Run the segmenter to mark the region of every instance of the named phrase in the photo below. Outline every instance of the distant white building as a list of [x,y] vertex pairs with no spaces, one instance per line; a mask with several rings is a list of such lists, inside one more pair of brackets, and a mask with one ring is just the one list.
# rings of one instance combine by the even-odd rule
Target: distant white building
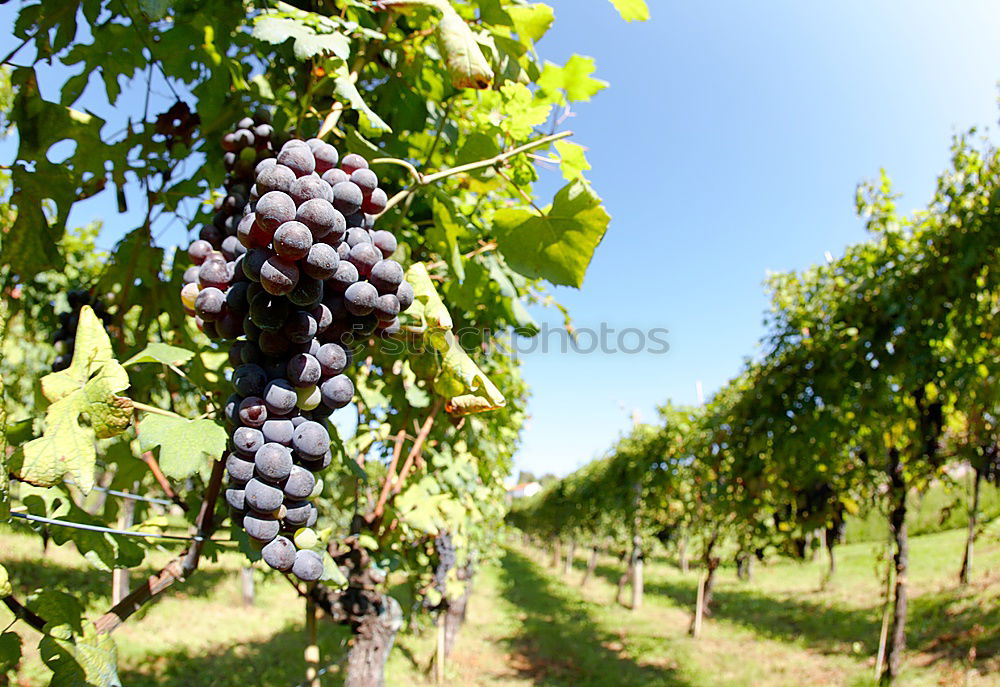
[[542,490],[542,485],[536,481],[521,483],[508,488],[508,496],[513,499],[514,498],[530,497],[538,493]]

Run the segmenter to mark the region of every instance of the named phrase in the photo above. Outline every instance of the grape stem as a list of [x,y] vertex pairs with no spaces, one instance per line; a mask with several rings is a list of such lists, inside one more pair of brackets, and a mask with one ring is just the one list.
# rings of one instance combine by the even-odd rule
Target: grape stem
[[[497,242],[492,240],[488,242],[481,242],[481,245],[477,248],[463,255],[463,259],[468,260],[483,253],[496,249],[498,246]],[[447,266],[444,261],[436,261],[427,264],[428,271]]]
[[392,457],[384,483],[377,503],[373,512],[374,518],[380,518],[384,512],[384,508],[390,492],[391,487],[396,475],[396,470],[401,453],[403,444],[406,437],[406,430],[402,429],[397,433]]
[[436,415],[440,410],[443,404],[443,399],[439,396],[435,401],[434,405],[422,426],[406,459],[392,490],[394,494],[398,494],[401,490],[404,483],[417,458],[421,455],[422,451],[423,445],[433,426]]
[[515,182],[501,169],[497,169],[496,171],[498,175],[514,188],[517,193],[537,212],[540,217],[544,217],[545,215],[539,207],[535,203],[533,199]]
[[157,482],[168,498],[186,512],[190,507],[176,494],[160,467],[157,460],[151,451],[145,451],[142,456],[143,460],[147,463]]
[[380,216],[419,189],[448,177],[497,166],[514,156],[527,152],[573,135],[573,131],[563,131],[537,139],[489,158],[446,169],[427,175],[420,173],[415,166],[404,160],[396,158],[378,158],[371,160],[369,164],[394,164],[406,168],[414,179],[413,184],[403,189],[390,198]]
[[174,412],[149,405],[136,401],[132,402],[134,409],[153,414],[163,415],[162,416],[185,420],[188,419]]

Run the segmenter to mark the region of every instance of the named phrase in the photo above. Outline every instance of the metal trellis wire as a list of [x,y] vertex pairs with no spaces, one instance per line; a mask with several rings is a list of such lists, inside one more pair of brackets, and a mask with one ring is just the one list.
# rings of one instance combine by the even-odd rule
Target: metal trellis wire
[[24,513],[12,512],[10,516],[30,521],[59,526],[125,536],[195,542],[230,543],[232,539],[210,539],[198,535],[188,536],[149,532],[143,532],[118,529],[44,517]]

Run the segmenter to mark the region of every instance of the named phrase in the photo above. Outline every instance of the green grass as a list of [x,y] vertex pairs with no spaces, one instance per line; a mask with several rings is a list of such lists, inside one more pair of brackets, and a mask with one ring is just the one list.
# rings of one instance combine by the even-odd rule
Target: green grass
[[[606,557],[585,589],[578,585],[585,562],[582,551],[569,577],[546,566],[548,556],[512,545],[498,564],[481,570],[459,641],[447,669],[447,684],[492,687],[792,687],[824,685],[854,687],[870,684],[880,620],[880,571],[876,568],[877,544],[855,544],[839,548],[839,576],[825,591],[817,591],[823,564],[781,560],[755,568],[752,582],[738,582],[731,567],[721,568],[713,612],[699,641],[685,636],[699,573],[682,574],[660,557],[648,562],[645,606],[634,612],[613,603],[620,564]],[[289,586],[281,578],[259,576],[257,607],[246,609],[239,604],[238,555],[224,554],[115,633],[120,651],[120,676],[127,687],[161,685],[244,687],[249,684],[293,687],[303,678],[303,610]],[[955,583],[963,541],[961,530],[913,538],[912,549],[910,644],[902,686],[1000,687],[1000,539],[989,531],[978,548],[973,585],[961,590]],[[91,569],[68,547],[48,550],[43,567],[38,539],[0,532],[0,561],[9,569],[19,598],[40,587],[69,588],[82,597],[92,617],[109,605],[110,576]],[[431,684],[426,671],[433,649],[433,628],[402,634],[390,659],[388,685],[414,687]],[[10,684],[33,687],[49,683],[46,671],[32,648]],[[343,630],[321,622],[320,645],[325,661],[342,654]],[[33,648],[38,635],[18,622],[14,627]],[[168,557],[165,551],[149,563],[149,571]],[[322,684],[340,684],[335,670]],[[0,624],[9,621],[0,610]]]
[[[972,473],[950,482],[938,482],[922,493],[911,492],[908,503],[907,523],[911,537],[962,528],[967,526],[972,487]],[[851,543],[878,541],[885,541],[888,535],[887,516],[876,509],[872,509],[860,515],[849,517],[846,522],[846,542]],[[1000,517],[1000,487],[984,481],[981,486],[979,509],[981,522],[987,522]]]

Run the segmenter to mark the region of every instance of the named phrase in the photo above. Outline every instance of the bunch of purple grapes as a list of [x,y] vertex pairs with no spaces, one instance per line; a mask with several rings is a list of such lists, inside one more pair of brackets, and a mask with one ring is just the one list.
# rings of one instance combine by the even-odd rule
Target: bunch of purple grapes
[[435,551],[438,557],[438,562],[434,570],[434,581],[435,587],[442,595],[446,595],[446,588],[447,574],[456,565],[456,549],[450,534],[446,532],[442,532],[434,539]]
[[[266,146],[258,148],[257,128],[239,127],[228,145],[253,146],[259,159],[249,177],[245,202],[238,183],[228,184],[221,223],[229,232],[229,205],[240,214],[231,234],[216,247],[203,235],[189,246],[193,278],[182,289],[182,303],[208,338],[233,340],[228,351],[235,393],[227,400],[225,412],[233,449],[226,459],[230,483],[225,494],[233,515],[260,549],[268,566],[312,582],[323,574],[323,559],[311,549],[297,550],[291,535],[316,523],[317,509],[308,500],[318,488],[315,473],[327,467],[332,460],[326,418],[353,400],[354,384],[345,373],[352,361],[352,348],[377,332],[384,335],[398,331],[398,314],[412,304],[414,295],[399,263],[389,258],[398,246],[392,233],[374,230],[375,216],[386,208],[387,197],[364,158],[349,153],[341,161],[335,147],[318,139],[287,141],[275,155]],[[243,171],[241,151],[231,166],[234,178]],[[232,237],[239,247],[226,250]]]
[[[210,249],[203,245],[199,246],[198,253],[207,255],[209,250],[220,251],[229,263],[246,251],[236,236],[238,223],[243,216],[249,200],[255,167],[261,160],[275,157],[272,142],[274,131],[263,115],[241,119],[233,132],[225,134],[222,139],[222,146],[225,151],[223,159],[227,174],[225,184],[225,195],[215,203],[212,221],[200,230],[199,238],[209,245]],[[186,282],[196,282],[197,273],[192,270],[184,276]]]

